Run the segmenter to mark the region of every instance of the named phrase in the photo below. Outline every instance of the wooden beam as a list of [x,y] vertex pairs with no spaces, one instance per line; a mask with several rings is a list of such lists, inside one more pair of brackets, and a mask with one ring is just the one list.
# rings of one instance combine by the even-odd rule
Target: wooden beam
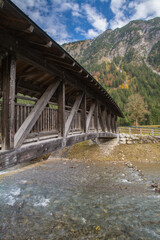
[[53,63],[55,62],[56,64],[60,64],[61,67],[65,68],[74,72],[81,73],[80,71],[82,70],[80,70],[75,68],[75,64],[70,64],[65,61],[66,60],[59,57],[56,57],[58,56],[52,54],[51,56],[51,54],[47,54],[46,56],[45,54],[45,58],[48,60],[52,61]]
[[58,133],[59,133],[58,135],[63,137],[65,133],[65,84],[63,80],[59,87],[58,92]]
[[98,102],[96,101],[95,111],[94,116],[94,126],[96,131],[98,132],[99,131],[98,120]]
[[25,30],[25,32],[30,33],[32,33],[34,31],[34,27],[35,26],[31,25]]
[[100,125],[103,132],[105,132],[105,127],[104,120],[102,116],[102,112],[100,108],[100,106],[98,107],[99,119]]
[[15,146],[16,148],[20,147],[29,133],[40,116],[45,107],[48,103],[51,98],[57,89],[60,83],[60,80],[57,80],[54,82],[48,87],[39,100],[38,100],[33,109],[21,126],[15,135]]
[[6,57],[6,58],[2,60],[2,89],[3,93],[2,112],[2,150],[7,150],[13,148],[14,148],[14,144],[15,124],[15,92],[16,72],[16,59],[14,55],[11,55]]
[[115,133],[117,133],[117,116],[115,116],[114,129],[115,127]]
[[48,48],[52,47],[53,43],[54,42],[50,41],[44,46]]
[[102,114],[102,118],[105,131],[106,131],[106,124],[107,114],[106,107],[104,105],[103,108],[101,112]]
[[82,113],[81,118],[81,124],[82,130],[85,134],[86,132],[86,94],[84,94],[82,102],[82,111],[81,115]]
[[[84,87],[86,86],[86,94],[91,96],[93,99],[95,95],[95,91],[85,83],[85,80],[83,83],[83,76],[82,79],[80,74],[79,73],[79,77],[75,82],[75,77],[73,77],[74,71],[71,77],[71,71],[61,67],[60,65],[56,65],[51,62],[47,61],[44,57],[42,52],[34,49],[35,48],[30,46],[23,40],[22,42],[20,39],[13,37],[13,35],[8,34],[8,33],[4,27],[0,32],[0,45],[4,48],[5,48],[9,50],[11,49],[16,52],[16,56],[34,66],[42,71],[47,72],[53,76],[57,76],[62,77],[62,72],[64,72],[66,77],[66,82],[67,82],[77,88],[77,80],[78,82],[78,89],[82,91],[84,91]],[[101,97],[100,93],[98,97],[99,101],[103,104],[105,100],[108,107],[108,109],[112,107],[112,111],[115,115],[122,116],[122,113],[119,112],[115,103],[111,102],[110,98],[107,101],[107,97],[103,94]],[[62,59],[66,57],[66,52],[61,55]],[[93,78],[91,81],[95,82],[94,81]]]
[[109,133],[111,129],[111,114],[109,110],[107,110],[107,129]]
[[95,102],[93,102],[90,108],[89,112],[87,116],[86,125],[86,132],[88,132],[90,123],[91,121],[91,119],[93,115],[95,108],[96,105]]
[[113,134],[115,131],[114,125],[115,117],[112,113],[111,116],[111,129]]
[[67,136],[71,127],[71,125],[78,110],[81,103],[83,97],[83,93],[78,95],[74,104],[72,108],[69,116],[66,122],[65,127],[65,137]]

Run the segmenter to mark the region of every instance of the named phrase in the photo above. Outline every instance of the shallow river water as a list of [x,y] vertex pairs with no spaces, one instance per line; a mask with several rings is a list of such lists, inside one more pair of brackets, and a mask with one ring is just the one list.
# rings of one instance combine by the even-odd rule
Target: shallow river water
[[7,240],[40,240],[73,239],[77,240],[81,239],[85,240],[90,239],[94,240],[99,239],[116,239],[121,240],[126,239],[139,240],[160,239],[160,194],[154,192],[154,190],[150,187],[153,180],[160,183],[160,164],[156,163],[137,163],[138,168],[142,170],[144,177],[140,172],[130,168],[122,162],[120,163],[98,161],[80,160],[50,159],[44,162],[28,166],[0,175],[0,239]]

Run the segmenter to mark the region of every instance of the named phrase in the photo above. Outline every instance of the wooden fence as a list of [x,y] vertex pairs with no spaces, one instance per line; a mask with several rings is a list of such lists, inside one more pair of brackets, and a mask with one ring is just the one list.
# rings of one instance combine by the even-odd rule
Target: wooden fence
[[118,129],[118,133],[123,133],[131,135],[132,134],[147,135],[156,136],[160,136],[160,128],[143,127],[142,127],[119,127]]

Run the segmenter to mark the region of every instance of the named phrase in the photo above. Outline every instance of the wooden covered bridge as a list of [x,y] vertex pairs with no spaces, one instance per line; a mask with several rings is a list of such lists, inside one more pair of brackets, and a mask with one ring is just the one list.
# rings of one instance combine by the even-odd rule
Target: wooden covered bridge
[[1,132],[0,169],[10,166],[23,161],[36,158],[53,151],[72,144],[89,139],[96,139],[100,137],[116,137],[117,117],[123,117],[122,112],[114,101],[98,82],[79,64],[40,28],[9,0],[0,0],[0,58],[1,118],[0,122]]

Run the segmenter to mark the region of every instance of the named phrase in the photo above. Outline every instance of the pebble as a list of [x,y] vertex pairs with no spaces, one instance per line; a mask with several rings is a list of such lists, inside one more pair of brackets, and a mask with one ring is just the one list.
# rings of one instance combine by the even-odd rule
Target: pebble
[[154,183],[154,181],[151,185],[152,188],[158,188],[158,183]]

